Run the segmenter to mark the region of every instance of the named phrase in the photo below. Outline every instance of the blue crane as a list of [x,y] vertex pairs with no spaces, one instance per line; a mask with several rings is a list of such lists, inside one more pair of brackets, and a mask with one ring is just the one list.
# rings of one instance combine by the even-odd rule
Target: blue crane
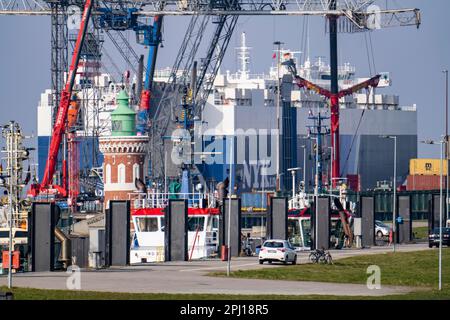
[[163,16],[154,16],[153,25],[149,26],[145,25],[136,27],[135,29],[137,36],[138,43],[149,47],[149,51],[145,76],[144,87],[141,93],[140,100],[139,109],[137,117],[137,130],[138,134],[143,135],[146,133],[150,106],[151,93],[155,68],[158,49],[161,42],[161,29],[163,20]]
[[163,19],[163,15],[156,15],[153,20],[153,25],[144,24],[138,21],[138,9],[134,8],[130,8],[122,11],[109,8],[98,8],[102,14],[98,17],[98,23],[102,29],[119,31],[132,30],[136,31],[136,39],[139,44],[149,47],[149,52],[147,60],[147,64],[143,89],[140,96],[139,109],[137,117],[137,131],[138,135],[143,135],[147,133],[148,122],[148,118],[150,106],[151,93],[155,68],[158,49],[162,39],[161,34]]

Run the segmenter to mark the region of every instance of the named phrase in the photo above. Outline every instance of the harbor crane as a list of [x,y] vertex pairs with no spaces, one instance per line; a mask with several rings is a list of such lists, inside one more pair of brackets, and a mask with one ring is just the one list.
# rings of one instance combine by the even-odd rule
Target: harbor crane
[[[357,92],[363,89],[374,88],[378,86],[381,76],[382,75],[377,75],[363,82],[349,88],[341,90],[336,93],[321,87],[299,76],[293,59],[289,59],[283,63],[288,69],[292,75],[296,84],[300,88],[304,88],[307,90],[312,91],[324,97],[330,101],[331,117],[331,137],[333,152],[339,152],[339,98],[340,99],[346,96],[352,95]],[[332,172],[333,186],[329,187],[335,187],[336,181],[340,174],[339,163],[339,153],[338,156],[331,160],[332,166],[331,170]]]
[[[83,45],[90,16],[93,4],[93,0],[86,0],[80,23],[80,28],[78,34],[66,83],[62,92],[55,123],[53,127],[52,137],[47,161],[44,176],[40,184],[36,184],[32,185],[31,192],[34,196],[38,195],[42,190],[51,186],[56,165],[59,150],[62,138],[66,129],[67,117],[70,101],[72,94],[73,87],[80,58],[81,50]],[[60,186],[53,186],[63,196],[67,196],[67,189]]]
[[[72,90],[89,17],[103,15],[101,8],[111,8],[120,12],[134,7],[136,11],[129,11],[131,17],[141,18],[171,16],[192,16],[192,20],[212,16],[222,19],[226,31],[217,33],[217,42],[222,41],[222,50],[217,56],[217,64],[211,64],[209,59],[206,68],[201,68],[201,72],[205,72],[205,76],[201,75],[198,79],[204,79],[207,71],[215,73],[224,54],[237,17],[242,15],[263,16],[324,16],[329,20],[331,76],[331,87],[330,94],[332,118],[332,143],[334,150],[334,165],[332,177],[337,178],[339,174],[339,100],[337,58],[337,32],[355,32],[395,26],[419,26],[421,22],[420,10],[415,8],[405,9],[380,9],[374,0],[337,1],[333,0],[282,0],[278,1],[260,0],[211,1],[207,0],[194,1],[166,0],[145,0],[137,2],[130,0],[117,1],[113,0],[97,1],[95,7],[92,0],[86,0],[67,79],[60,95],[57,112],[52,134],[50,148],[44,176],[40,184],[35,184],[32,188],[34,195],[51,186],[61,144],[66,126],[67,116]],[[63,28],[65,19],[67,19],[67,6],[80,4],[76,0],[56,1],[30,0],[0,0],[0,15],[52,15],[52,22],[52,33],[56,27]],[[67,50],[58,44],[63,40],[52,37],[52,55],[63,56],[59,50]],[[152,140],[159,140],[164,137],[160,134],[167,128],[163,127],[152,134]],[[205,102],[210,90],[205,90],[203,94],[193,95]],[[62,195],[67,195],[65,188],[54,186]],[[205,85],[201,80],[196,86],[198,92]],[[159,105],[159,112],[167,112],[165,105]],[[52,79],[55,72],[61,72],[60,68],[52,68]],[[197,103],[197,112],[201,115],[201,103]],[[62,59],[52,59],[52,63],[61,63]],[[180,50],[179,55],[186,54],[185,48]],[[212,85],[214,74],[208,82]],[[214,50],[210,51],[210,56],[214,55]],[[153,118],[158,122],[159,118]]]

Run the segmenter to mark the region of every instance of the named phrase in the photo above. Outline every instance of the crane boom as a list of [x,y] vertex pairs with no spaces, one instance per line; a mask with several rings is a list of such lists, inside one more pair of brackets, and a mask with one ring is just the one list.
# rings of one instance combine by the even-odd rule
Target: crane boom
[[[331,123],[332,146],[334,151],[334,155],[338,158],[333,158],[332,174],[332,178],[338,178],[340,170],[339,161],[339,99],[357,92],[357,91],[371,87],[375,88],[378,86],[381,75],[377,75],[361,83],[355,85],[349,88],[338,91],[337,84],[335,90],[327,90],[299,76],[293,59],[290,59],[283,63],[288,69],[294,78],[294,81],[299,88],[304,88],[317,94],[323,96],[330,101]],[[332,183],[336,183],[336,180],[332,180]]]
[[80,58],[81,49],[83,45],[92,8],[92,0],[86,0],[80,24],[80,27],[77,38],[67,79],[65,86],[61,94],[60,103],[58,107],[57,116],[54,125],[48,157],[43,178],[38,189],[41,190],[50,185],[53,179],[53,175],[55,171],[57,159],[62,138],[65,131],[67,114],[73,87]]
[[163,18],[163,16],[154,16],[154,22],[152,28],[143,30],[145,35],[145,31],[149,31],[149,34],[143,40],[142,44],[149,46],[149,50],[146,73],[145,77],[144,88],[141,93],[139,105],[138,120],[137,131],[138,129],[138,134],[144,134],[147,132],[148,116],[150,105],[151,94],[156,63],[156,61],[159,45],[161,42],[161,33]]
[[237,22],[238,16],[221,16],[218,21],[216,30],[208,50],[206,58],[204,59],[200,70],[200,74],[197,80],[195,91],[193,94],[195,101],[194,116],[200,117],[214,83],[215,78],[217,74],[224,56]]
[[[283,63],[283,65],[286,65],[293,76],[295,82],[299,88],[304,88],[310,91],[312,91],[327,98],[327,99],[331,99],[334,95],[330,91],[315,84],[303,78],[298,75],[292,59],[290,59],[287,63]],[[351,95],[362,89],[365,89],[371,87],[376,87],[378,86],[381,75],[377,75],[365,81],[346,89],[340,90],[337,95],[337,98],[341,98],[345,96]]]
[[148,44],[149,46],[149,53],[146,72],[144,87],[145,90],[151,90],[152,88],[157,56],[159,45],[161,42],[161,33],[163,20],[163,16],[158,15],[154,17],[153,29],[155,29],[150,36],[151,38]]
[[139,58],[137,54],[131,45],[121,31],[110,30],[106,29],[105,32],[118,51],[121,55],[124,60],[126,61],[128,66],[134,74],[138,73],[135,66],[138,65]]

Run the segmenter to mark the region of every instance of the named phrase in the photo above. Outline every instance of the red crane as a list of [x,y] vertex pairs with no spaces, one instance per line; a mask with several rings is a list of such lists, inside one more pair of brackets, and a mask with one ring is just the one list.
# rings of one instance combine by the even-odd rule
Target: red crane
[[66,182],[63,187],[59,186],[51,185],[56,166],[60,146],[62,138],[66,130],[67,115],[78,66],[80,58],[81,50],[83,46],[88,24],[92,9],[93,4],[93,0],[86,0],[82,16],[75,46],[67,79],[65,86],[62,92],[55,122],[53,128],[48,157],[43,178],[40,184],[34,184],[31,188],[31,194],[35,196],[45,189],[47,189],[51,186],[52,188],[57,190],[58,193],[64,197],[68,194]]
[[[339,133],[339,99],[345,96],[351,95],[362,89],[372,87],[374,88],[378,86],[381,75],[377,75],[361,83],[347,89],[342,90],[335,94],[330,91],[319,86],[299,76],[296,69],[294,61],[291,59],[283,63],[290,71],[294,78],[294,80],[298,87],[307,89],[325,97],[330,100],[331,112],[331,141],[334,157],[332,164],[332,178],[339,178],[340,176],[340,156]],[[332,183],[334,188],[336,185],[336,179],[334,179]]]

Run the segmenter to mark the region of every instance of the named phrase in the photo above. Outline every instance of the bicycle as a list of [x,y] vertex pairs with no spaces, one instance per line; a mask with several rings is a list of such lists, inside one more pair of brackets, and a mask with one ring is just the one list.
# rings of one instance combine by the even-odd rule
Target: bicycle
[[317,250],[312,251],[309,256],[309,260],[313,263],[320,263],[333,264],[332,257],[329,251],[325,251],[324,249],[315,249]]
[[319,263],[333,264],[332,257],[330,253],[328,252],[327,252],[319,258]]
[[310,262],[315,263],[317,263],[319,258],[319,252],[316,250],[312,251],[309,255],[309,258]]

